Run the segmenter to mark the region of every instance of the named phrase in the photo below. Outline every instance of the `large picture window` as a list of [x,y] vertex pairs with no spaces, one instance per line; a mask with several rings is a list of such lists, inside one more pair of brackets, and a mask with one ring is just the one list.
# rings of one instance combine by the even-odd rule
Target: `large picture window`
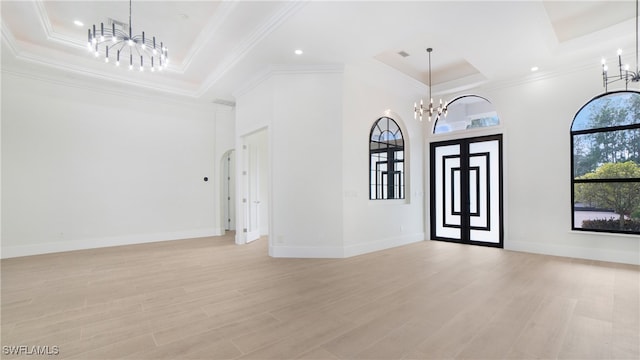
[[404,199],[405,196],[404,141],[401,129],[393,119],[386,117],[382,117],[375,122],[371,129],[369,145],[370,183],[370,199],[374,200],[379,199]]
[[632,91],[620,91],[603,94],[591,100],[580,109],[574,118],[571,129],[572,163],[572,229],[616,233],[640,234],[640,92]]

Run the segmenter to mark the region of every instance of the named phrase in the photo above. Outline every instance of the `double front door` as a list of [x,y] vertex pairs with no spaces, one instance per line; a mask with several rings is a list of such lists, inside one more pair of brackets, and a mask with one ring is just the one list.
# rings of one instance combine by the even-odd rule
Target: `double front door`
[[431,239],[439,240],[498,247],[503,247],[503,232],[502,135],[486,136],[431,143],[430,160],[430,191]]

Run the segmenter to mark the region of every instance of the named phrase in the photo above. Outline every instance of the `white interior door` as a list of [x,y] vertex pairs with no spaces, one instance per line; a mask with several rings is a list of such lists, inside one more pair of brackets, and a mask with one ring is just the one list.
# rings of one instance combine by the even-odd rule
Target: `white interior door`
[[260,158],[258,153],[259,147],[251,144],[248,144],[245,149],[247,169],[246,174],[246,183],[247,195],[245,199],[246,217],[246,243],[260,239],[260,207],[261,203],[260,198],[260,165],[259,167]]
[[431,239],[503,247],[502,194],[502,135],[494,135],[485,137],[461,139],[431,144]]
[[431,198],[432,204],[432,229],[434,229],[436,237],[440,238],[455,239],[462,240],[460,209],[460,150],[461,144],[448,145],[438,146],[435,149],[435,156],[437,164],[435,168],[435,175],[432,171],[432,178],[431,185],[433,191],[435,187],[436,196]]

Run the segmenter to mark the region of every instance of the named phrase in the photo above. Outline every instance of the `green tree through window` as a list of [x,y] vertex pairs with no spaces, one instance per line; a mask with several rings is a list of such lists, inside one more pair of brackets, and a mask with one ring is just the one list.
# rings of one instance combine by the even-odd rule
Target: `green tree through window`
[[633,91],[622,91],[603,94],[591,100],[576,114],[571,128],[572,156],[572,179],[573,229],[584,230],[629,233],[640,234],[640,93]]

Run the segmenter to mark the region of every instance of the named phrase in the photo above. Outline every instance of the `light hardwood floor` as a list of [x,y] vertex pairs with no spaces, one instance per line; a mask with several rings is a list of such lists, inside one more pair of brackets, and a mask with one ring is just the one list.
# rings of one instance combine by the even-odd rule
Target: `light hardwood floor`
[[[31,359],[348,359],[509,358],[640,359],[640,267],[512,252],[503,250],[430,241],[346,259],[269,259],[265,238],[245,246],[235,246],[231,236],[224,236],[34,256],[1,260],[1,341],[4,346],[48,346],[59,351],[58,356],[27,356]],[[4,353],[1,358],[16,358]]]

